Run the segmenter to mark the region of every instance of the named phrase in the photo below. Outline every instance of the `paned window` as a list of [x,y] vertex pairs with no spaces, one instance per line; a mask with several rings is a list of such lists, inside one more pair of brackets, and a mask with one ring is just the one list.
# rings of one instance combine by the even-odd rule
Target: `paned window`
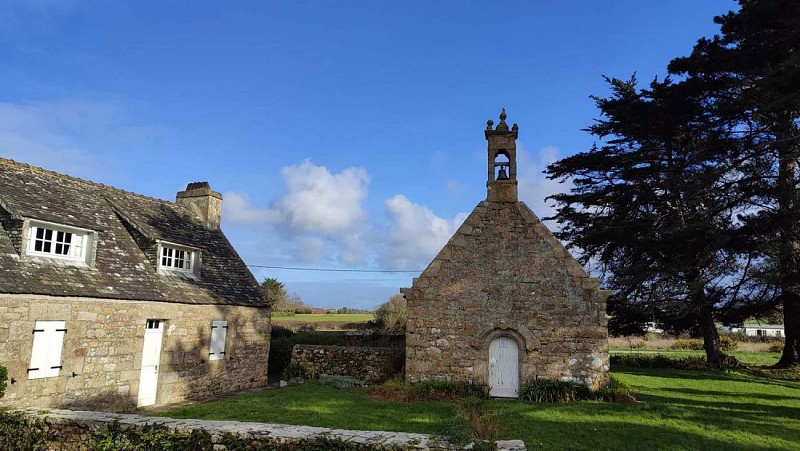
[[77,230],[72,230],[55,226],[35,224],[30,227],[30,236],[28,250],[28,254],[79,260],[84,259],[88,233]]
[[212,321],[211,330],[211,338],[209,356],[209,360],[222,360],[225,355],[225,344],[227,332],[227,321]]
[[185,250],[164,246],[162,244],[161,251],[161,261],[160,266],[163,268],[176,269],[186,271],[192,271],[192,262],[193,252]]
[[64,336],[67,331],[65,321],[36,321],[34,326],[30,365],[28,369],[28,379],[34,379],[58,376],[61,369],[61,358]]

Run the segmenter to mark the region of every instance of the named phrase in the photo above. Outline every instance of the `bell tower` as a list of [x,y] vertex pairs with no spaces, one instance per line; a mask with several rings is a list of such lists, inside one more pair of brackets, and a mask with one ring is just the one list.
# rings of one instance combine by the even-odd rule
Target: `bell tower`
[[487,190],[487,202],[514,203],[518,201],[516,153],[516,141],[518,134],[518,127],[516,123],[509,129],[505,121],[506,115],[504,107],[499,117],[500,121],[494,130],[492,119],[488,120],[485,135],[488,145],[488,154],[487,167],[488,171]]

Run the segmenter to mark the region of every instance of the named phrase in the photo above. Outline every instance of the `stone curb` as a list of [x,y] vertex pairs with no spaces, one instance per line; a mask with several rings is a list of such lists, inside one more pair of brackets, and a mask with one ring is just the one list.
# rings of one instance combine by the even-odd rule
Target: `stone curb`
[[[306,426],[285,425],[281,424],[189,419],[175,419],[167,417],[150,417],[134,414],[122,414],[99,412],[49,409],[47,410],[25,410],[25,414],[44,420],[49,426],[74,424],[85,425],[118,422],[125,425],[140,426],[162,424],[168,428],[186,431],[203,428],[213,436],[230,433],[255,439],[268,437],[283,443],[325,437],[376,447],[399,447],[416,450],[456,449],[445,438],[423,434],[379,431],[367,431],[336,429]],[[496,442],[498,451],[526,451],[524,443],[520,440],[505,440]]]

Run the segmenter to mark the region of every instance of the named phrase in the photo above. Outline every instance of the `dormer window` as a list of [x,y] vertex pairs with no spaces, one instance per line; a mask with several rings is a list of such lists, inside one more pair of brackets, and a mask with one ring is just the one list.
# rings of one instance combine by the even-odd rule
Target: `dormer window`
[[28,243],[26,247],[26,255],[37,256],[88,262],[87,256],[92,240],[93,232],[86,230],[65,226],[30,220],[28,232]]
[[179,249],[163,246],[161,256],[161,267],[165,268],[182,270],[187,271],[191,270],[192,251],[187,251]]
[[200,250],[163,241],[158,241],[158,268],[160,272],[165,273],[177,274],[198,275],[200,256]]

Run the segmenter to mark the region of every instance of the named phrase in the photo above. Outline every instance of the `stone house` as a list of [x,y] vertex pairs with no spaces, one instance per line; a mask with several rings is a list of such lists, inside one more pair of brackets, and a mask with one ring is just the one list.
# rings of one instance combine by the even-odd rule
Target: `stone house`
[[0,158],[0,364],[8,368],[9,384],[0,405],[108,409],[167,404],[266,385],[271,310],[264,300],[258,283],[220,229],[222,195],[211,190],[208,183],[190,183],[185,191],[178,192],[175,203],[139,195]]
[[520,384],[538,378],[573,380],[597,389],[606,383],[609,363],[607,338],[606,293],[527,206],[518,200],[516,144],[519,126],[508,127],[504,109],[496,129],[490,119],[484,134],[488,142],[487,199],[480,202],[440,252],[409,288],[401,290],[407,299],[406,378],[410,381],[429,379],[446,379],[487,385],[493,397],[516,397]]

